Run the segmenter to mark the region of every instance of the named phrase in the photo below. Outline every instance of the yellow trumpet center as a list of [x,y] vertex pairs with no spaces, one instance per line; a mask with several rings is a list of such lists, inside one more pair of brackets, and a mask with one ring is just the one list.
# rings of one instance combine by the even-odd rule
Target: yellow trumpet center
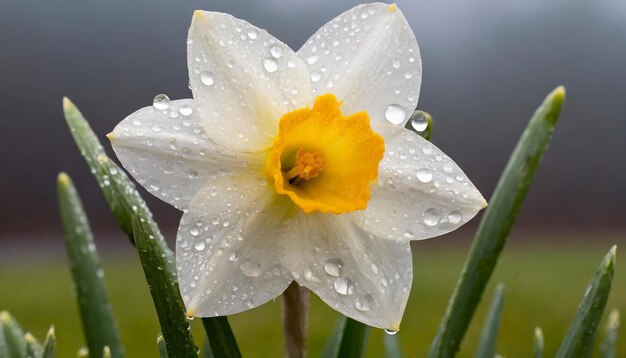
[[384,154],[384,140],[371,129],[369,117],[365,111],[347,116],[342,115],[340,108],[341,104],[332,93],[317,97],[312,108],[302,108],[285,114],[280,120],[278,133],[268,154],[265,165],[266,176],[278,194],[286,195],[306,213],[317,211],[338,214],[366,208],[371,194],[370,187],[372,181],[376,180],[378,173],[378,165]]

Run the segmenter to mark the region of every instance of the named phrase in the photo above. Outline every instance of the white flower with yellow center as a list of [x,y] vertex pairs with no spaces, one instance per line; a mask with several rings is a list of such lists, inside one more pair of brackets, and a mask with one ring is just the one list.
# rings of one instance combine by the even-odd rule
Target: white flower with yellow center
[[262,29],[224,13],[195,11],[187,41],[190,84],[194,99],[171,101],[158,95],[153,106],[137,110],[118,125],[110,135],[114,150],[122,163],[148,191],[184,212],[176,238],[176,257],[180,289],[190,316],[228,315],[251,309],[279,296],[293,280],[315,292],[328,305],[347,316],[373,326],[397,331],[412,284],[411,240],[427,239],[452,231],[472,218],[487,203],[458,166],[437,147],[403,127],[417,105],[421,75],[421,61],[417,42],[403,14],[393,5],[377,3],[357,6],[334,19],[316,32],[297,53]]

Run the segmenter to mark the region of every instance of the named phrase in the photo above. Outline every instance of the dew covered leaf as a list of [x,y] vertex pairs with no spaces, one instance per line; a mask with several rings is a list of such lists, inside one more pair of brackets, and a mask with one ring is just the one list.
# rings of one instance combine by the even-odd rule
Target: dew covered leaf
[[88,347],[95,357],[99,357],[105,345],[110,346],[113,357],[124,357],[124,351],[104,282],[104,275],[89,223],[79,196],[69,176],[64,173],[60,173],[57,180],[57,187],[59,206],[64,232],[64,237],[82,323],[83,330]]
[[537,169],[553,133],[565,96],[564,87],[558,87],[547,96],[543,103],[535,112],[518,142],[502,174],[480,224],[474,241],[448,306],[430,350],[430,358],[455,356],[493,271],[533,179]]

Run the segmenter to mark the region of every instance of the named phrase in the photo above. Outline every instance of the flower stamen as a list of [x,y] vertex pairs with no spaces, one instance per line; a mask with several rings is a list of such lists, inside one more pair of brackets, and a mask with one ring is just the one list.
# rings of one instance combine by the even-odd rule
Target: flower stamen
[[295,166],[284,174],[285,178],[293,185],[298,185],[304,181],[308,181],[318,176],[323,171],[326,161],[322,153],[316,150],[311,152],[306,151],[300,147],[296,154]]

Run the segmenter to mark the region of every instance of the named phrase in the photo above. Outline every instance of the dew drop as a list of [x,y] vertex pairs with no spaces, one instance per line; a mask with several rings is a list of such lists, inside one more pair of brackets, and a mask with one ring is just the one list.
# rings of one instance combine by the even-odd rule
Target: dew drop
[[233,251],[229,256],[229,260],[230,262],[234,262],[238,260],[238,255],[237,253]]
[[406,116],[406,111],[400,106],[396,104],[393,104],[388,106],[385,112],[385,118],[391,123],[395,125],[401,124],[405,120]]
[[316,82],[320,80],[321,78],[321,72],[315,70],[313,71],[312,71],[310,75],[311,79],[312,82]]
[[213,85],[214,81],[214,75],[212,72],[208,71],[202,71],[200,75],[201,82],[206,86],[210,86]]
[[452,173],[453,169],[453,164],[451,162],[447,162],[445,163],[444,163],[442,168],[444,172],[448,173]]
[[198,251],[201,251],[205,249],[206,245],[206,244],[204,240],[196,240],[196,242],[194,244],[194,249]]
[[277,71],[278,67],[278,65],[277,63],[274,59],[270,58],[265,58],[263,61],[263,65],[266,71],[270,73]]
[[340,259],[329,259],[324,265],[324,269],[327,274],[331,276],[335,277],[339,276],[343,263]]
[[355,300],[355,306],[358,310],[363,311],[370,311],[372,308],[374,301],[373,297],[369,294],[365,294],[365,295],[357,297]]
[[427,168],[421,168],[416,172],[416,176],[419,181],[423,183],[427,183],[432,181],[433,177],[433,174],[431,170]]
[[152,131],[156,133],[161,131],[162,128],[157,124],[155,122],[151,127]]
[[277,46],[273,46],[270,50],[271,55],[275,58],[277,59],[281,58],[284,54],[284,50],[282,47],[275,45]]
[[353,290],[352,282],[348,279],[344,277],[339,277],[335,280],[334,284],[334,288],[336,292],[342,295],[347,295],[352,294]]
[[462,217],[461,213],[455,210],[455,211],[450,212],[447,217],[449,222],[452,224],[459,224],[462,218]]
[[411,124],[412,128],[416,130],[418,132],[422,132],[427,129],[428,125],[428,119],[426,114],[422,111],[419,110],[414,112],[411,118]]
[[245,276],[252,277],[257,277],[259,276],[261,272],[261,268],[260,264],[251,261],[251,260],[247,259],[240,264],[240,268],[242,272]]
[[193,110],[193,109],[191,106],[187,105],[182,105],[179,109],[180,114],[184,116],[188,116],[192,114]]
[[154,97],[153,102],[153,107],[158,110],[166,110],[169,108],[170,104],[170,99],[167,95],[163,94],[159,94]]
[[426,210],[423,214],[423,220],[426,225],[430,226],[434,226],[438,224],[440,219],[439,214],[439,212],[435,209],[431,208]]
[[255,39],[258,37],[258,34],[256,30],[252,29],[248,31],[247,34],[249,38],[254,40]]
[[309,56],[306,60],[309,65],[313,65],[314,64],[318,61],[319,57],[320,56],[313,55],[311,56]]
[[395,330],[385,329],[384,332],[389,335],[394,335],[398,333],[398,330]]

